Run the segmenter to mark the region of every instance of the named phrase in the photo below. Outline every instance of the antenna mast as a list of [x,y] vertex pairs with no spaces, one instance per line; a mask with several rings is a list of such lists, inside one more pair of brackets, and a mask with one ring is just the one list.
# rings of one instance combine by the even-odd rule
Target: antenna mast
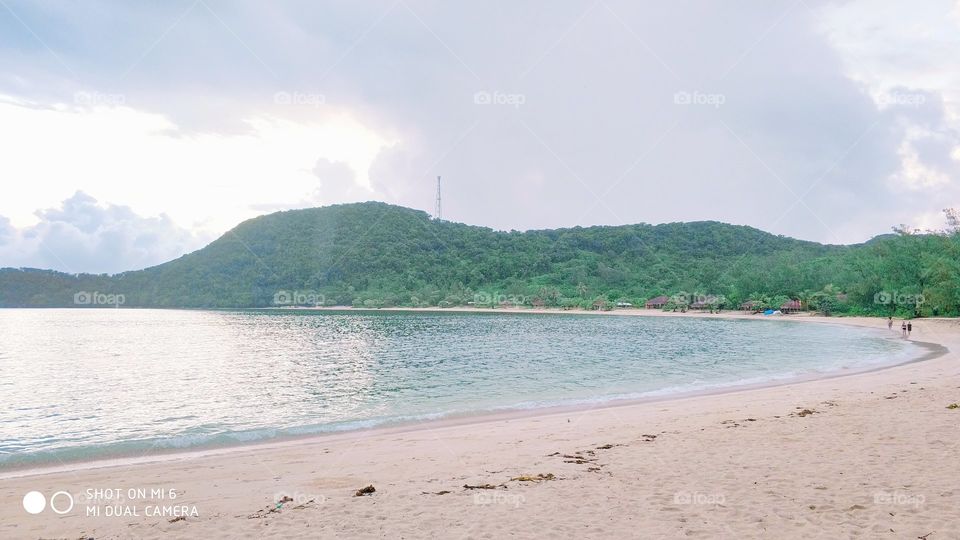
[[437,186],[435,208],[435,219],[442,220],[442,212],[441,189],[441,178],[439,175],[437,178]]

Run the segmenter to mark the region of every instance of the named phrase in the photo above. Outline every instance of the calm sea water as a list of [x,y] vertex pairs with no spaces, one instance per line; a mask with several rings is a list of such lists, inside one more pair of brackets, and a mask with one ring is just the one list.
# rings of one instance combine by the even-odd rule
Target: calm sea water
[[586,315],[376,312],[99,310],[0,310],[0,469],[35,464],[142,453],[166,449],[233,444],[284,436],[342,430],[486,411],[603,401],[704,389],[905,360],[917,353],[914,347],[879,331],[774,320],[740,321],[694,318],[603,317]]

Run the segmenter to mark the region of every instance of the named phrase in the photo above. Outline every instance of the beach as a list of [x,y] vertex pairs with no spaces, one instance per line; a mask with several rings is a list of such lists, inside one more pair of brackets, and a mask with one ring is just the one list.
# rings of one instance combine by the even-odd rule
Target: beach
[[[928,359],[860,373],[667,399],[470,418],[343,433],[216,451],[171,454],[148,459],[65,465],[54,469],[0,474],[0,538],[329,538],[340,537],[439,538],[632,537],[655,538],[960,538],[960,408],[947,408],[960,400],[960,320],[916,320],[911,340],[929,344]],[[885,319],[793,316],[791,321],[887,328]],[[21,499],[30,491],[41,492],[52,506],[34,515],[25,511]],[[610,315],[693,316],[640,310],[611,311]],[[375,491],[357,494],[368,485]]]

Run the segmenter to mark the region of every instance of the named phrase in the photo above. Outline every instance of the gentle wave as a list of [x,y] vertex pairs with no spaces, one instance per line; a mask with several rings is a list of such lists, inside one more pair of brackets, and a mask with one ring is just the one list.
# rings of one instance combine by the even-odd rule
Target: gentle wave
[[2,373],[17,383],[0,397],[0,468],[230,446],[270,440],[484,414],[554,407],[597,406],[623,400],[648,399],[759,384],[907,361],[918,354],[916,347],[885,332],[829,325],[794,324],[787,321],[509,314],[425,313],[214,312],[137,310],[5,310],[0,313],[0,345],[9,357],[0,361]]

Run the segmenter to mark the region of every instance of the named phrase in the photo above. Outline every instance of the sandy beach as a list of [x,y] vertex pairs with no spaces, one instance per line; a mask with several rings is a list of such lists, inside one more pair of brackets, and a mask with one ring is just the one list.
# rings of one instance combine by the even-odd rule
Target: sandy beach
[[[136,462],[81,464],[43,471],[0,473],[0,538],[422,538],[582,537],[697,538],[959,538],[960,530],[960,408],[947,407],[960,401],[960,320],[923,319],[916,322],[911,340],[937,345],[930,359],[869,372],[666,400],[432,423],[340,434],[212,452],[171,455]],[[885,319],[795,316],[789,318],[807,323],[848,324],[886,329]],[[30,490],[43,493],[50,504],[35,516],[25,511],[21,501]],[[631,309],[618,314],[692,316]],[[376,490],[359,496],[356,491],[369,485]]]

